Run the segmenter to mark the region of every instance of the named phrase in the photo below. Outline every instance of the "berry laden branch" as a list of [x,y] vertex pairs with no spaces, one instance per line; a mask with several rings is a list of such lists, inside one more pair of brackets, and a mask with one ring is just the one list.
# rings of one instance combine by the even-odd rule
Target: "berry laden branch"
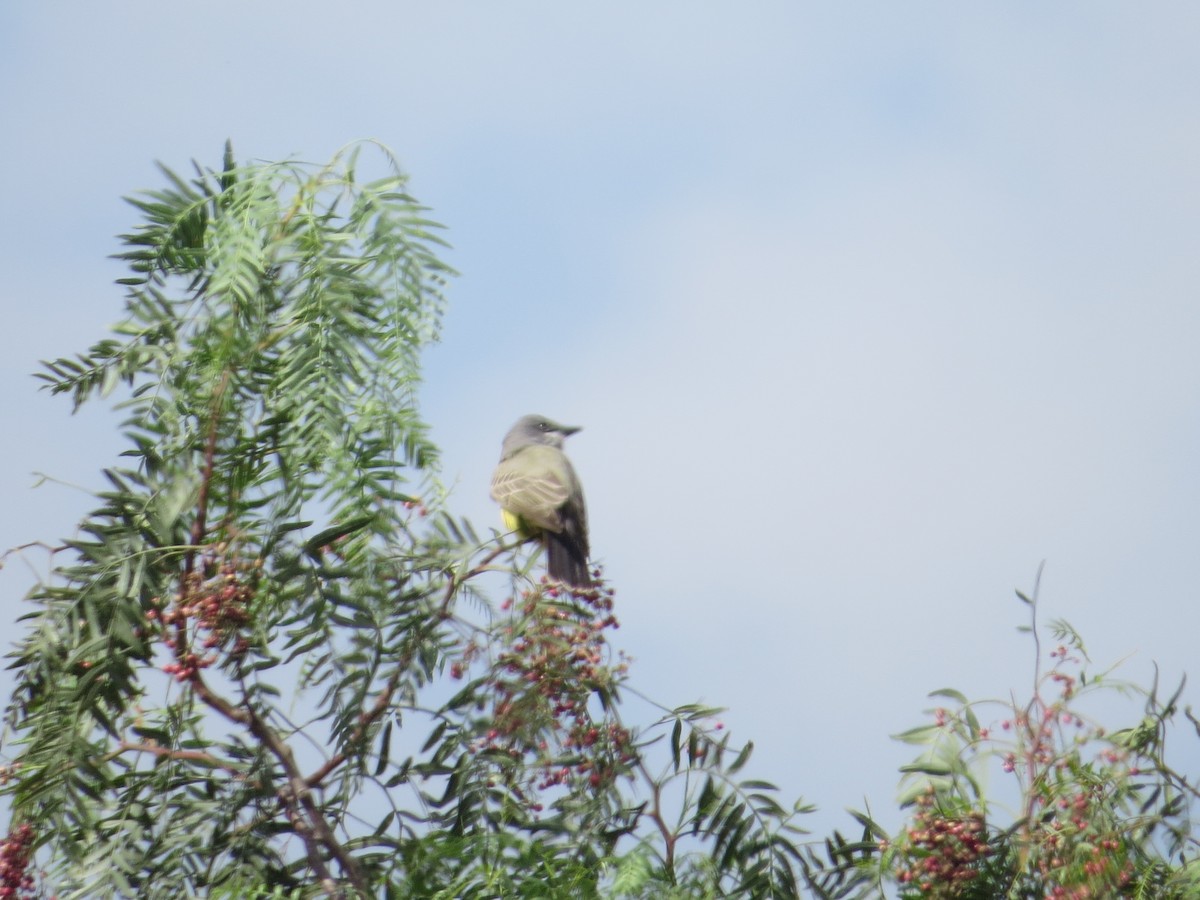
[[[242,726],[266,748],[279,764],[287,784],[276,792],[291,827],[303,842],[308,862],[325,893],[331,897],[343,896],[325,860],[335,858],[358,895],[366,895],[369,886],[356,860],[342,846],[313,797],[309,784],[302,774],[290,747],[248,701],[238,706],[214,691],[201,675],[201,669],[215,661],[210,657],[201,660],[190,644],[189,619],[197,618],[197,630],[208,629],[211,633],[206,645],[213,648],[226,640],[244,619],[244,606],[254,591],[238,580],[237,567],[228,563],[221,568],[220,577],[206,581],[203,575],[209,494],[214,472],[218,438],[221,401],[230,379],[228,370],[214,392],[210,423],[206,438],[196,514],[191,531],[191,545],[186,557],[176,608],[162,616],[164,626],[174,626],[174,636],[166,639],[176,659],[169,672],[190,686],[202,703],[228,720]],[[232,653],[242,649],[235,643]]]

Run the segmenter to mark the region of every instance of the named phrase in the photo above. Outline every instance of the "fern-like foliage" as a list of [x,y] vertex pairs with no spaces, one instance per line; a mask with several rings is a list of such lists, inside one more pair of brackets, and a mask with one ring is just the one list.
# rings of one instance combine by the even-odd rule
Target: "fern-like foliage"
[[[16,811],[54,837],[51,869],[66,895],[176,896],[229,885],[286,886],[302,883],[304,866],[330,884],[367,877],[333,832],[349,834],[344,807],[364,777],[362,757],[386,718],[387,700],[411,695],[431,677],[448,636],[427,613],[444,588],[437,577],[448,562],[411,536],[420,493],[430,491],[436,453],[414,404],[420,349],[437,336],[448,269],[434,254],[442,241],[388,153],[381,154],[383,177],[362,184],[356,176],[363,147],[354,147],[325,165],[236,165],[228,148],[223,168],[184,179],[164,169],[168,187],[131,199],[144,221],[124,239],[128,295],[124,319],[86,354],[48,362],[42,376],[53,393],[69,393],[77,405],[119,390],[130,462],[105,472],[111,487],[62,553],[52,579],[34,593],[33,629],[15,655],[19,683],[8,713],[24,776],[10,784]],[[293,744],[302,731],[281,712],[280,687],[299,673],[309,688],[327,777],[308,785]]]
[[[1,847],[0,888],[34,893],[33,856],[59,898],[542,897],[743,897],[848,896],[859,883],[844,846],[819,859],[795,823],[808,807],[781,805],[772,785],[742,775],[750,754],[706,723],[711,711],[683,707],[640,729],[618,715],[628,667],[607,641],[617,622],[608,588],[576,592],[529,578],[526,552],[449,515],[433,478],[437,455],[415,406],[421,348],[437,338],[448,268],[436,256],[443,242],[390,155],[367,144],[347,149],[326,165],[236,163],[228,147],[222,168],[184,178],[164,168],[165,187],[131,199],[142,220],[123,240],[127,295],[124,318],[86,353],[47,362],[41,378],[78,405],[110,396],[123,411],[128,450],[75,537],[54,551],[51,576],[33,591],[26,635],[12,657],[17,679],[0,782],[12,805],[13,827]],[[507,570],[506,597],[494,603],[483,585],[495,569]],[[367,164],[383,176],[359,180]]]

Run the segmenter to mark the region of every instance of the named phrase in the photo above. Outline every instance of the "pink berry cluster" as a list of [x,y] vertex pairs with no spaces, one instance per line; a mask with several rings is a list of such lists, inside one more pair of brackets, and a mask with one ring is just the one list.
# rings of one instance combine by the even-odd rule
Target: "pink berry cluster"
[[1112,798],[1106,798],[1101,790],[1078,788],[1057,798],[1039,797],[1040,804],[1049,811],[1038,819],[1039,825],[1031,836],[1035,866],[1047,885],[1052,885],[1047,894],[1048,900],[1087,900],[1111,896],[1131,881],[1134,873],[1129,847],[1107,819],[1112,805]]
[[[619,626],[613,612],[613,595],[610,589],[569,590],[555,585],[528,592],[522,598],[517,618],[501,632],[505,647],[496,655],[491,682],[493,693],[492,722],[475,749],[503,753],[514,759],[529,755],[541,773],[524,791],[514,785],[517,797],[534,800],[526,794],[561,786],[600,789],[611,783],[637,757],[631,734],[621,724],[605,719],[594,719],[588,704],[593,692],[613,689],[627,670],[624,661],[610,666],[605,631]],[[538,812],[542,805],[530,801],[530,808]],[[462,669],[452,667],[452,674],[461,675]]]
[[26,823],[11,828],[0,847],[0,900],[32,900],[39,896],[33,873],[29,870],[32,854],[35,835],[33,827]]
[[542,766],[543,775],[537,786],[542,790],[561,785],[571,785],[576,778],[585,777],[590,788],[600,789],[611,784],[636,758],[629,730],[616,723],[593,724],[589,719],[577,717],[571,722],[569,733],[563,743],[564,748],[577,750],[578,754],[570,765],[555,765],[547,759]]
[[464,647],[459,657],[450,664],[449,668],[452,678],[458,680],[464,677],[475,660],[483,653],[483,648],[472,638]]
[[185,579],[170,608],[154,607],[147,612],[147,619],[161,621],[163,627],[163,643],[174,653],[175,659],[161,668],[181,682],[193,680],[201,670],[219,661],[215,649],[232,642],[229,653],[236,657],[244,653],[248,645],[246,639],[237,633],[251,621],[250,605],[255,595],[258,578],[262,565],[261,560],[247,561],[228,558],[218,559],[216,554],[225,552],[225,544],[204,555],[200,569]]
[[[1022,793],[1023,821],[1001,844],[1013,848],[1026,876],[1043,889],[1046,900],[1093,900],[1118,896],[1134,881],[1133,851],[1122,834],[1118,812],[1132,780],[1141,775],[1137,755],[1112,740],[1073,709],[1085,679],[1066,669],[1083,666],[1072,650],[1061,644],[1049,653],[1053,663],[1028,703],[1015,704],[1011,714],[990,728],[977,726],[969,710],[933,710],[934,726],[959,740],[964,756],[987,748],[999,762],[1001,770],[1014,778]],[[922,808],[907,833],[909,856],[898,876],[914,893],[905,896],[954,896],[955,878],[969,883],[972,854],[988,845],[981,819],[932,817],[931,794],[917,803]]]
[[961,813],[947,813],[940,809],[936,792],[931,788],[916,799],[917,811],[906,831],[907,842],[897,877],[900,883],[916,889],[920,895],[953,898],[965,892],[968,884],[978,877],[981,863],[995,851],[990,847],[984,816],[976,811]]

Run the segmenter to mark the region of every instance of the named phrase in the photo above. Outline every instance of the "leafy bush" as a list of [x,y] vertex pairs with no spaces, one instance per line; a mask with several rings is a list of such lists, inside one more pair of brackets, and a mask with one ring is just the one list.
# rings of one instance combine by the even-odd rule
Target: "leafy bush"
[[[927,748],[906,771],[906,791],[901,801],[914,811],[908,826],[894,841],[886,841],[881,860],[888,876],[895,876],[902,897],[992,898],[1194,897],[1200,889],[1200,868],[1195,863],[1196,835],[1190,812],[1198,787],[1168,765],[1165,756],[1166,737],[1184,684],[1163,702],[1155,684],[1148,692],[1112,678],[1111,672],[1092,672],[1082,639],[1066,622],[1054,621],[1044,636],[1037,622],[1037,590],[1031,595],[1017,594],[1030,611],[1031,625],[1024,627],[1034,646],[1033,690],[1026,700],[971,701],[953,689],[940,690],[930,695],[950,702],[932,711],[934,722],[905,732],[899,739]],[[1089,696],[1110,693],[1142,695],[1145,716],[1136,728],[1110,733],[1082,711]],[[990,775],[999,775],[1000,795],[1015,797],[1013,809],[984,792]]]

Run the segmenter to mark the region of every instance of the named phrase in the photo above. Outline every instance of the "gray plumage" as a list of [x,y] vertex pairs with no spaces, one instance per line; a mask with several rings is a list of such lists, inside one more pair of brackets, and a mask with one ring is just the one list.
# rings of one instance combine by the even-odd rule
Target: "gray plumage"
[[587,588],[592,586],[588,562],[589,550],[585,500],[578,477],[562,448],[565,438],[579,431],[579,427],[565,426],[538,415],[527,415],[518,420],[504,438],[501,457],[492,479],[491,496],[501,505],[507,526],[529,537],[539,537],[547,549],[547,570],[550,578],[574,587]]

